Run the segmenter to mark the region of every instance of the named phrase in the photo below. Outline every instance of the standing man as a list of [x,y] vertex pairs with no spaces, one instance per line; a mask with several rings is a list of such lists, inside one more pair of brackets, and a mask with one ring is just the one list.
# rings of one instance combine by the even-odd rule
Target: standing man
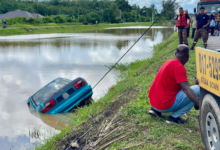
[[[188,29],[187,27],[187,39],[189,37],[190,29],[190,22],[191,16],[189,20],[187,20]],[[186,14],[189,16],[188,11],[186,8],[185,13]]]
[[194,37],[196,29],[196,18],[197,14],[195,12],[195,14],[192,18],[191,23],[192,33],[192,37],[190,38],[194,39]]
[[[208,41],[209,35],[210,24],[206,27],[207,33],[207,39]],[[208,15],[210,21],[211,21],[211,17]],[[207,15],[207,11],[203,12]]]
[[198,111],[199,105],[200,87],[196,85],[191,87],[188,81],[187,76],[186,70],[184,66],[188,61],[189,57],[189,47],[184,44],[178,46],[175,54],[176,58],[169,60],[163,64],[156,76],[150,88],[149,92],[149,96],[151,107],[149,114],[156,117],[163,117],[160,113],[168,113],[172,112],[172,114],[167,118],[166,123],[174,123],[183,124],[186,122],[179,117],[186,113],[194,106]]
[[189,14],[184,13],[183,9],[181,6],[179,9],[179,12],[176,18],[173,18],[178,21],[176,21],[176,25],[178,28],[179,42],[180,44],[184,44],[188,45],[187,34],[187,28],[189,28],[188,23],[187,25],[187,21],[188,19],[190,23],[191,21],[191,20],[189,16],[187,15]]
[[202,36],[203,42],[204,47],[207,48],[207,32],[206,28],[210,23],[210,21],[208,15],[207,15],[204,13],[205,9],[206,8],[202,7],[200,9],[200,14],[197,15],[196,20],[196,35],[194,39],[194,41],[192,45],[191,50],[194,50],[194,48],[196,45],[200,37],[201,36]]
[[218,32],[217,36],[219,36],[220,28],[220,12],[218,12],[218,15],[215,20],[216,21],[216,25],[215,30],[218,30]]

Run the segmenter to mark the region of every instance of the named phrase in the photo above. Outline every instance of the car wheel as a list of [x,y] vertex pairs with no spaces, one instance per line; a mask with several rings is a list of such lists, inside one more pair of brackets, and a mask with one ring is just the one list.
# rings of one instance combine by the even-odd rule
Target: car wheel
[[200,120],[201,126],[201,134],[205,148],[208,150],[219,150],[220,148],[220,109],[219,110],[220,103],[215,100],[212,95],[208,94],[204,97],[204,98],[202,103]]

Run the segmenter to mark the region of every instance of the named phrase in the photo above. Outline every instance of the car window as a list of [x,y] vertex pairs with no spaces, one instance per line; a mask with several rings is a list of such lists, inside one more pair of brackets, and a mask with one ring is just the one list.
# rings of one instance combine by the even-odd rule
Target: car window
[[38,106],[39,105],[46,100],[55,93],[65,86],[71,82],[71,80],[59,78],[60,79],[57,79],[52,82],[51,83],[44,87],[36,93],[34,95],[32,98],[35,103]]

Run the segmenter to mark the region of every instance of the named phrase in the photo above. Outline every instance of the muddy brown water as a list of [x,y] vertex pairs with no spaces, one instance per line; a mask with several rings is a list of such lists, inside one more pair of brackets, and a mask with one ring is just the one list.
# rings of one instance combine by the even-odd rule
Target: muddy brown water
[[[11,149],[16,150],[29,149],[33,149],[55,134],[59,133],[64,127],[69,127],[71,120],[71,113],[65,114],[47,115],[38,113],[26,105],[26,100],[39,89],[54,79],[60,77],[74,79],[80,76],[86,79],[89,84],[94,86],[97,82],[108,70],[107,66],[111,65],[116,62],[146,29],[146,27],[124,27],[122,28],[111,28],[103,30],[95,30],[90,32],[84,33],[45,34],[35,35],[1,36],[0,39],[0,114],[0,150],[6,150]],[[121,62],[128,63],[140,59],[151,57],[153,53],[152,49],[154,45],[162,42],[175,32],[173,27],[155,27],[148,32],[139,42],[126,56]],[[106,94],[109,88],[117,82],[115,73],[111,72],[96,88],[92,99],[97,100]]]

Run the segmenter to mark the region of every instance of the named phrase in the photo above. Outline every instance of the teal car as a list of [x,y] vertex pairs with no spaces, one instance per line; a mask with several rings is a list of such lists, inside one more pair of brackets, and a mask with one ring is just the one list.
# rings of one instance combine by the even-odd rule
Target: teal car
[[78,79],[72,80],[62,78],[58,78],[48,84],[41,89],[28,99],[27,102],[29,104],[37,111],[41,113],[53,114],[60,113],[64,113],[68,112],[78,105],[83,105],[91,102],[91,98],[93,94],[92,87],[87,83],[85,79],[84,79],[80,77]]

